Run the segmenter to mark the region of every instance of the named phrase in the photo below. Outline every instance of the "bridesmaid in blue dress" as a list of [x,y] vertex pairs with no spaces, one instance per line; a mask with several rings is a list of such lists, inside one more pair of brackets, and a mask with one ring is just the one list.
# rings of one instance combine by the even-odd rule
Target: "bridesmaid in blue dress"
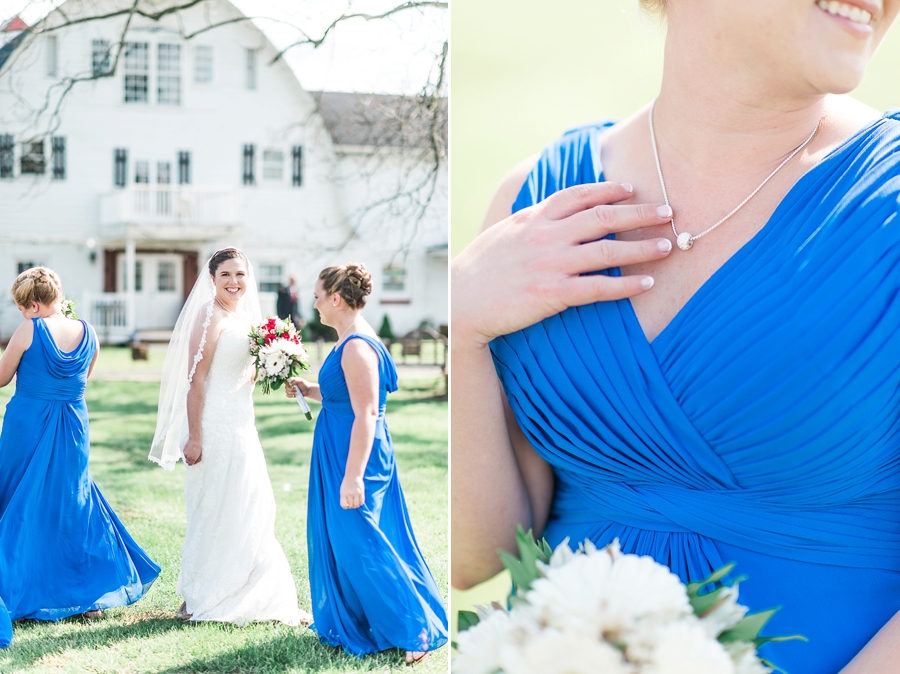
[[11,638],[10,620],[29,619],[55,621],[80,613],[96,618],[102,609],[134,603],[147,592],[160,570],[123,527],[88,473],[88,416],[84,396],[87,379],[96,360],[98,348],[95,333],[86,322],[67,319],[61,312],[62,288],[58,277],[52,270],[40,267],[22,272],[13,284],[13,298],[26,321],[16,330],[0,362],[0,386],[6,386],[16,376],[16,392],[7,405],[0,436],[0,645],[8,645]]
[[[371,278],[364,265],[350,264],[322,270],[315,286],[315,306],[323,323],[337,330],[340,339],[321,367],[317,385],[299,378],[291,379],[302,395],[322,402],[322,410],[317,420],[312,453],[308,502],[308,546],[314,623],[311,627],[324,642],[358,656],[393,648],[405,649],[407,662],[415,662],[447,642],[447,618],[442,596],[416,542],[398,477],[390,434],[385,419],[386,396],[397,389],[397,374],[389,352],[360,313],[371,290]],[[287,386],[289,398],[297,396],[292,386]]]
[[747,579],[740,597],[753,611],[783,606],[765,630],[772,634],[804,634],[810,641],[764,646],[764,655],[792,674],[895,673],[900,656],[900,252],[900,112],[878,113],[842,95],[860,81],[866,62],[900,8],[900,2],[885,2],[880,12],[844,15],[810,2],[718,3],[688,0],[669,3],[665,70],[658,100],[622,122],[591,124],[571,130],[508,177],[495,199],[483,234],[453,262],[453,583],[467,587],[499,571],[495,548],[512,548],[516,523],[532,527],[555,545],[567,538],[605,544],[618,537],[624,551],[652,556],[689,581],[733,560]]

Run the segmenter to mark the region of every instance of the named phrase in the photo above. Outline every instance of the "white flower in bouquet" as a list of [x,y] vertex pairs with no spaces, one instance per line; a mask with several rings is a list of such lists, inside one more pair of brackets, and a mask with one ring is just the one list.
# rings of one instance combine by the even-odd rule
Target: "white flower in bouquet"
[[657,632],[652,661],[642,670],[642,674],[735,674],[735,663],[722,644],[710,637],[697,619],[693,618],[689,620],[682,620],[662,626]]
[[260,349],[260,361],[265,371],[266,376],[271,377],[277,376],[284,370],[287,360],[283,352],[277,343],[273,343]]
[[738,595],[738,588],[736,583],[734,586],[722,588],[718,596],[720,600],[713,608],[702,616],[701,623],[709,636],[716,638],[724,631],[731,628],[740,623],[748,611],[747,607],[737,603]]
[[561,632],[551,629],[546,629],[531,637],[520,649],[507,644],[501,651],[501,669],[507,674],[595,674],[599,672],[606,674],[632,674],[634,670],[624,660],[621,652],[609,644],[590,637]]
[[770,669],[762,664],[757,656],[755,646],[751,643],[741,641],[726,644],[725,647],[735,664],[735,674],[769,674]]
[[[547,626],[563,631],[592,636],[602,634],[619,641],[622,634],[635,629],[639,621],[650,616],[665,620],[673,620],[693,614],[684,588],[677,576],[648,557],[619,554],[617,548],[598,550],[591,545],[580,554],[572,554],[567,563],[556,566],[541,565],[544,576],[536,580],[525,597],[528,603],[540,611]],[[556,549],[569,549],[565,543]]]
[[[479,608],[478,614],[461,611],[457,653],[451,664],[454,674],[755,674],[768,674],[772,670],[757,656],[756,645],[773,640],[758,634],[775,610],[746,615],[747,608],[737,603],[738,586],[722,584],[735,565],[726,565],[702,581],[683,585],[677,575],[651,558],[621,553],[616,542],[599,551],[589,540],[574,552],[565,540],[554,552],[544,540],[539,544],[520,528],[517,537],[520,559],[501,551],[501,558],[511,574],[515,589],[509,598],[509,611],[498,605]],[[781,637],[777,640],[803,637]]]
[[500,667],[500,661],[501,649],[507,641],[507,637],[512,627],[511,614],[501,610],[490,613],[478,623],[479,629],[475,630],[467,630],[459,634],[457,644],[459,654],[453,661],[453,673],[458,674],[494,674]]
[[302,345],[286,340],[279,342],[283,352],[289,356],[297,358],[303,361],[310,360],[307,352]]

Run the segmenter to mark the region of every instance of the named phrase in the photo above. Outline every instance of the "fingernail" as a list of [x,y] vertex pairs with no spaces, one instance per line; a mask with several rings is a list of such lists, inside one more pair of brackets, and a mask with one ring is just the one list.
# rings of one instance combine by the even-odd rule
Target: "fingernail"
[[665,239],[658,239],[657,244],[658,248],[661,253],[667,253],[672,250],[672,244],[670,240],[663,238]]
[[631,184],[627,183],[621,183],[622,188],[628,193],[632,193],[634,188]]
[[653,277],[647,276],[642,278],[640,282],[642,287],[647,290],[653,287],[654,281]]
[[672,218],[672,208],[668,205],[658,206],[657,211],[659,218]]

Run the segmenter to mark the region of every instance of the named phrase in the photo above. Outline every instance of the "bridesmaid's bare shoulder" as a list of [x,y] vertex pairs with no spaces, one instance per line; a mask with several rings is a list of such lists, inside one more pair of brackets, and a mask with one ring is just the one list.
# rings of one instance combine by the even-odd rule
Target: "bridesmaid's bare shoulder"
[[541,154],[535,154],[514,166],[502,179],[494,195],[482,225],[482,232],[510,215],[512,206],[528,175],[537,163]]

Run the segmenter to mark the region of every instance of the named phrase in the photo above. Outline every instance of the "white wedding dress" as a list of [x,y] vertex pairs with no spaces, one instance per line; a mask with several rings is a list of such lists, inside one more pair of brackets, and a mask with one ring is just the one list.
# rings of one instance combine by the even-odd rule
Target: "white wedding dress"
[[249,325],[234,317],[226,317],[227,323],[220,335],[205,382],[205,400],[202,415],[202,454],[200,462],[187,468],[185,495],[187,511],[187,529],[177,590],[186,602],[185,612],[192,615],[191,620],[228,622],[243,626],[250,622],[273,620],[292,625],[304,623],[309,615],[298,608],[296,588],[287,559],[275,536],[275,501],[255,423],[252,395],[254,386],[252,361],[248,351]]

